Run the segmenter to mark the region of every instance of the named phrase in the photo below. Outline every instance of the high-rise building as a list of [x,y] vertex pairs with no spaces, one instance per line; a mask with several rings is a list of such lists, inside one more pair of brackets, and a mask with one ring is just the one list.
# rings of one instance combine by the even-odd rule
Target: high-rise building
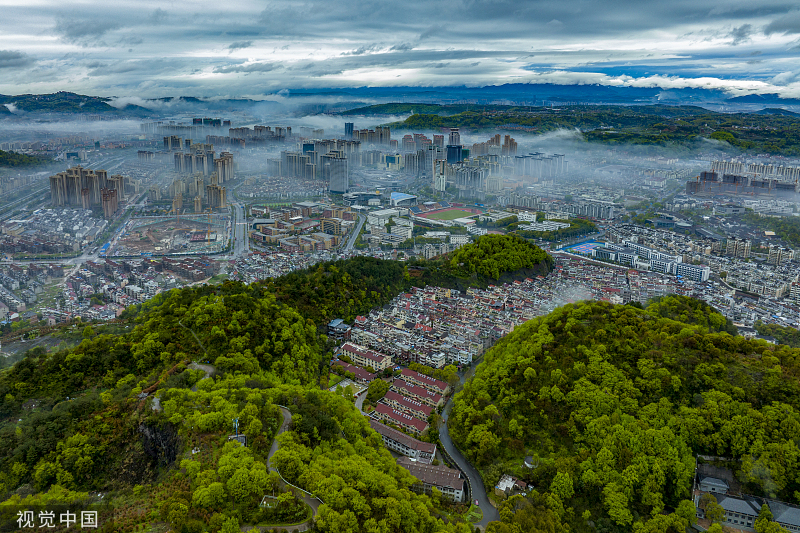
[[433,170],[433,189],[438,192],[444,192],[446,187],[446,167],[447,161],[438,159],[434,161]]
[[332,151],[322,156],[322,179],[327,182],[329,191],[333,193],[343,194],[349,192],[348,161],[343,152],[337,151]]
[[194,212],[197,213],[202,213],[202,201],[199,195],[196,195],[194,199]]
[[181,212],[183,205],[183,197],[182,193],[179,193],[173,197],[172,208],[173,213],[178,214]]
[[768,257],[767,262],[770,264],[778,265],[794,258],[794,252],[790,249],[785,248],[775,245],[770,245]]
[[445,146],[444,141],[444,135],[435,135],[437,134],[433,135],[433,144],[443,150]]
[[112,219],[118,208],[117,190],[104,188],[101,191],[101,203],[105,219]]
[[383,145],[389,145],[391,141],[391,135],[389,126],[384,127],[376,127],[375,133],[377,137],[377,143]]
[[449,140],[448,144],[451,145],[461,145],[460,135],[459,130],[458,128],[451,128],[451,130],[449,136]]
[[177,136],[164,136],[163,141],[164,150],[166,151],[181,150],[183,145],[181,137]]
[[751,240],[737,239],[733,238],[728,240],[727,238],[725,254],[735,257],[745,258],[749,258],[751,254]]
[[345,125],[345,138],[350,140],[353,136],[354,128],[354,123],[350,122],[346,122]]
[[85,194],[88,194],[88,206],[100,206],[102,201],[101,190],[107,188],[118,190],[119,199],[123,199],[123,190],[124,178],[120,176],[109,176],[105,170],[94,171],[77,166],[49,177],[50,184],[51,200],[53,206],[82,206],[86,204]]
[[451,144],[447,146],[446,155],[446,159],[448,164],[454,164],[460,162],[463,158],[462,149],[462,145],[453,145]]
[[219,183],[222,184],[232,181],[234,176],[234,170],[233,155],[227,152],[222,152],[219,159],[214,159],[214,169],[217,174]]
[[[508,135],[505,135],[502,147],[502,155],[509,156],[515,156],[517,151],[517,144],[515,140]],[[495,137],[499,142],[499,133]],[[561,156],[561,161],[563,161],[563,156]]]
[[216,183],[216,178],[211,185],[206,186],[206,194],[208,206],[213,209],[225,208],[227,204],[226,199],[226,187],[220,187]]

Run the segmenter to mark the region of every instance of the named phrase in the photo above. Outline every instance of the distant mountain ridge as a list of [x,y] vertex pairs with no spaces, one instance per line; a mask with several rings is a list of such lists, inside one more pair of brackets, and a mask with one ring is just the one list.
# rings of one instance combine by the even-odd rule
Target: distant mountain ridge
[[27,113],[38,113],[45,112],[54,113],[77,114],[87,113],[92,114],[114,114],[122,116],[128,116],[135,115],[140,116],[152,114],[150,110],[135,105],[129,104],[121,108],[114,107],[108,103],[112,99],[107,97],[88,96],[69,92],[60,91],[56,93],[46,94],[0,95],[0,104],[9,112],[8,104],[16,110]]
[[[572,104],[577,105],[653,105],[738,106],[752,110],[753,104],[767,107],[800,106],[800,98],[781,98],[776,94],[752,95],[732,97],[723,91],[715,89],[682,88],[666,90],[656,87],[630,87],[593,84],[576,85],[534,84],[517,83],[478,87],[457,86],[445,87],[371,87],[304,89],[288,89],[263,94],[264,99],[228,97],[172,96],[135,100],[124,105],[125,98],[83,95],[65,91],[49,94],[0,95],[0,116],[30,113],[101,114],[123,118],[140,118],[161,116],[174,112],[211,113],[220,114],[243,110],[265,113],[290,113],[298,116],[335,112],[340,113],[374,104],[386,106],[387,113],[392,106],[402,106],[408,103],[450,106],[479,105],[544,106]],[[458,112],[457,108],[445,111]]]

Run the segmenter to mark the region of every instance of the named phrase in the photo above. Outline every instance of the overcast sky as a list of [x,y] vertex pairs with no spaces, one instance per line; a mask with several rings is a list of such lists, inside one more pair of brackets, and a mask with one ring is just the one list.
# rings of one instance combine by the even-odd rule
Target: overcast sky
[[487,85],[516,82],[587,83],[645,86],[723,88],[735,94],[776,92],[800,98],[800,9],[796,0],[406,0],[402,2],[355,0],[323,0],[151,2],[0,0],[0,94],[41,93],[63,90],[107,96],[256,96],[294,88],[405,85],[410,86]]

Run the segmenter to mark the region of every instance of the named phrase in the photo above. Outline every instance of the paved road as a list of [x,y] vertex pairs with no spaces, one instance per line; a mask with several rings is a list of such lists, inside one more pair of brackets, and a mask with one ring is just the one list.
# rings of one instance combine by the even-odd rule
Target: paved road
[[[475,525],[485,529],[489,522],[500,520],[499,513],[497,509],[491,504],[486,493],[481,477],[477,471],[463,456],[453,443],[449,435],[447,424],[440,422],[439,431],[439,437],[443,447],[454,460],[462,471],[467,475],[472,492],[471,496],[472,500],[477,500],[483,512],[483,519]],[[446,406],[443,413],[443,419],[449,419],[452,406],[452,396]],[[463,382],[464,376],[461,377]]]
[[[258,526],[262,531],[276,528],[290,532],[301,532],[308,531],[312,526],[313,517],[317,515],[318,508],[321,503],[317,498],[312,497],[301,491],[297,491],[302,499],[312,510],[312,518],[300,524],[292,526],[281,525],[269,526]],[[272,458],[274,454],[279,448],[280,445],[277,436],[289,429],[292,421],[291,412],[287,409],[283,407],[279,407],[283,416],[283,421],[276,434],[269,452],[267,461],[269,470],[277,472],[280,474],[277,469],[272,464]],[[249,531],[253,526],[242,526],[241,531]]]
[[352,250],[358,235],[360,232],[362,227],[366,221],[366,217],[358,213],[358,223],[352,232],[348,239],[347,243],[344,248],[344,251],[348,251]]
[[359,410],[362,414],[368,414],[363,411],[363,403],[367,395],[367,391],[366,390],[359,394],[356,400],[355,405]]

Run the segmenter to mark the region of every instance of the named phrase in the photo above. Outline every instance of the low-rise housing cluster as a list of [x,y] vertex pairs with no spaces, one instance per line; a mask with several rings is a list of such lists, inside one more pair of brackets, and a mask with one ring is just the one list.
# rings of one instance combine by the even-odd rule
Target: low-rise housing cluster
[[92,210],[59,207],[51,209],[38,209],[26,218],[8,220],[0,226],[0,253],[24,253],[33,254],[75,252],[95,241],[106,229],[108,223],[105,219],[94,217]]

